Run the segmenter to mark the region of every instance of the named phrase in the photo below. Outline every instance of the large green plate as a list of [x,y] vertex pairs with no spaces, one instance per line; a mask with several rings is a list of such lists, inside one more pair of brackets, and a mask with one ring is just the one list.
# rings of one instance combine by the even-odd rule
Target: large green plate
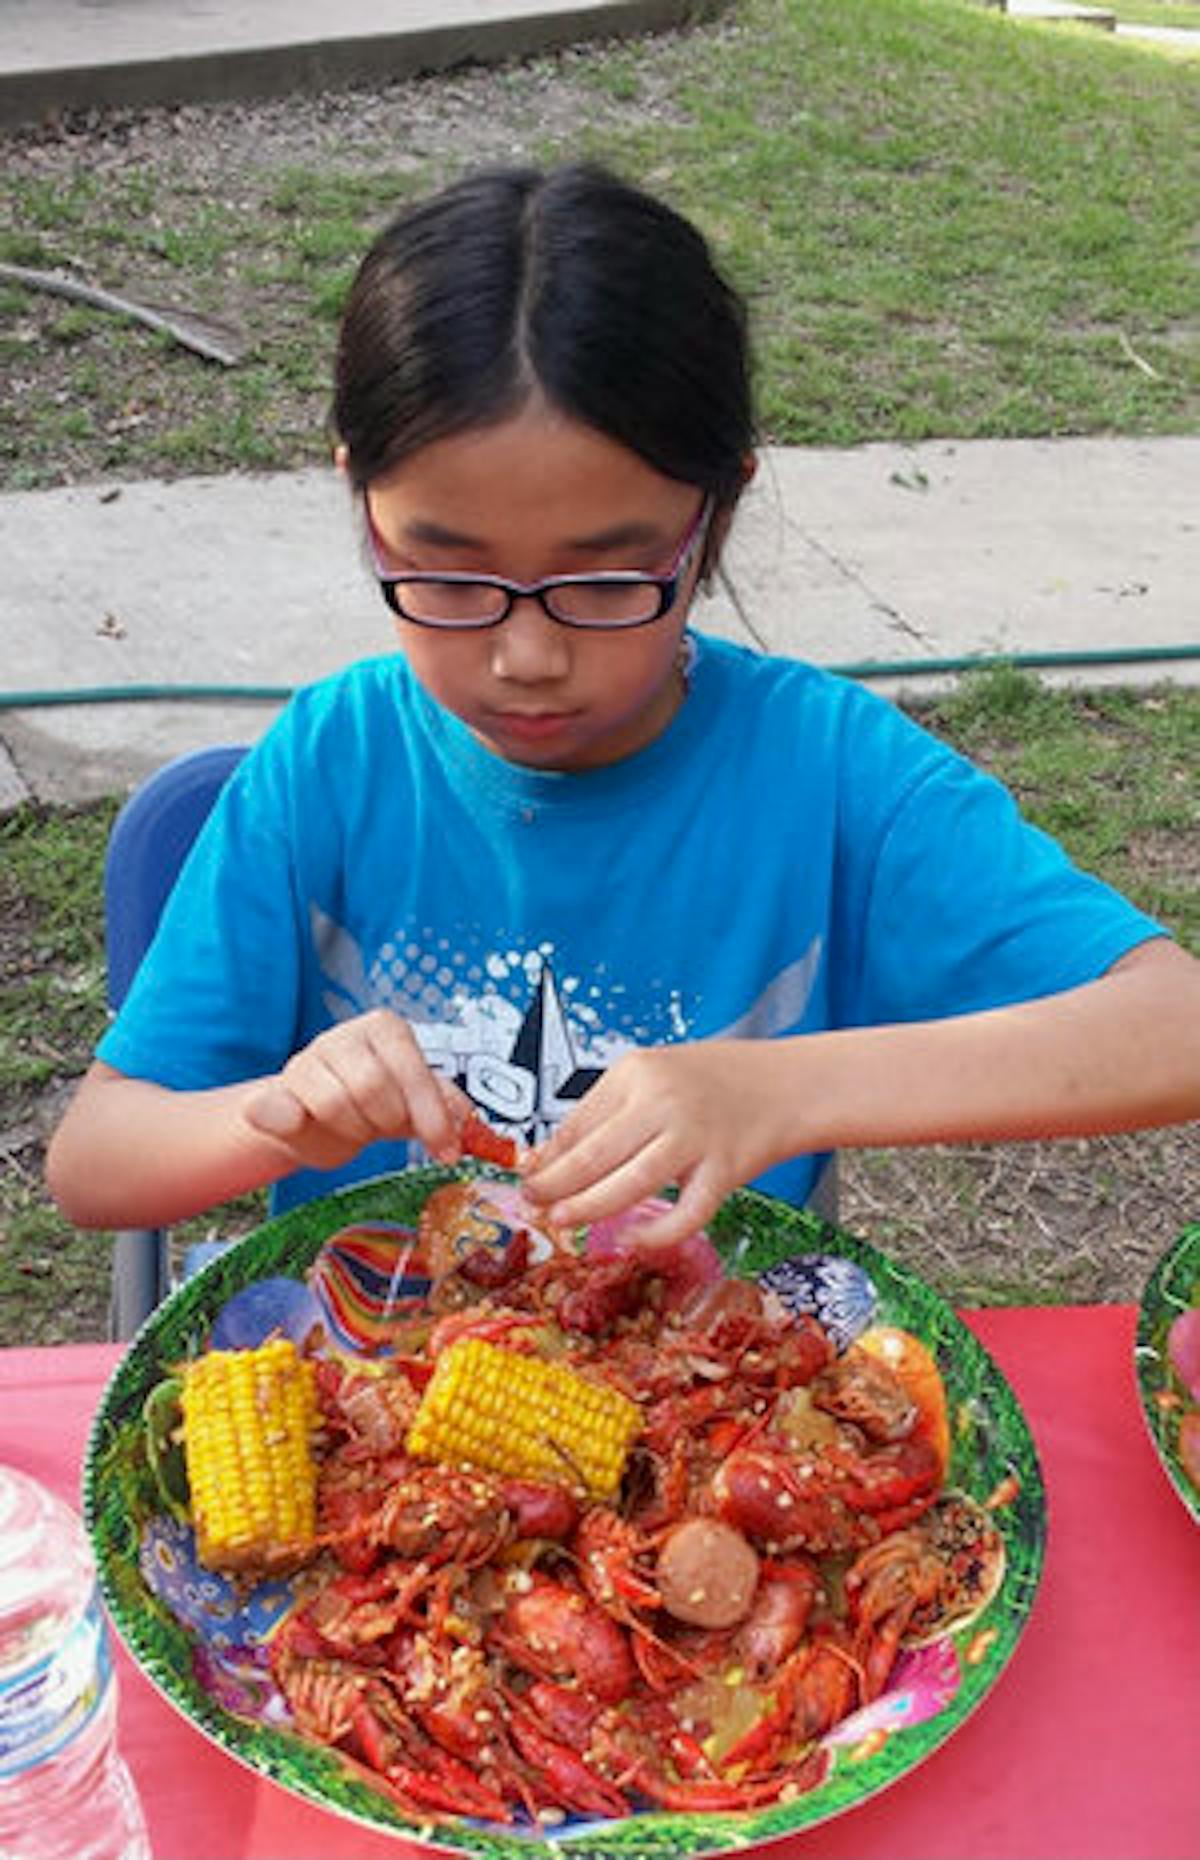
[[[794,1255],[828,1254],[864,1268],[876,1291],[875,1321],[899,1325],[920,1337],[936,1357],[947,1390],[953,1439],[949,1484],[983,1501],[1003,1486],[1013,1497],[993,1513],[1007,1545],[1004,1582],[982,1615],[956,1637],[957,1689],[933,1716],[837,1749],[823,1784],[794,1801],[742,1814],[645,1813],[622,1822],[572,1823],[554,1830],[553,1847],[577,1860],[644,1860],[742,1851],[849,1810],[913,1769],[949,1738],[998,1680],[1028,1620],[1045,1556],[1045,1499],[1040,1467],[1027,1423],[999,1368],[947,1305],[922,1281],[866,1244],[812,1216],[746,1190],[731,1196],[709,1228],[732,1274],[754,1277]],[[527,1860],[546,1843],[514,1831],[465,1821],[431,1830],[413,1825],[343,1767],[334,1753],[224,1712],[193,1678],[190,1635],[147,1589],[138,1566],[141,1523],[162,1508],[131,1450],[146,1395],[170,1365],[203,1348],[210,1323],[229,1297],[248,1283],[272,1275],[302,1276],[327,1238],[352,1221],[413,1221],[431,1188],[460,1174],[492,1173],[469,1166],[461,1170],[417,1169],[348,1190],[271,1220],[185,1283],[150,1317],[111,1377],[94,1422],[85,1465],[84,1504],[104,1596],[117,1629],[142,1670],[195,1726],[252,1769],[333,1812],[443,1851],[450,1848],[496,1860]]]
[[1151,1438],[1168,1477],[1193,1519],[1200,1524],[1200,1491],[1183,1470],[1177,1449],[1181,1418],[1194,1404],[1185,1386],[1172,1367],[1167,1354],[1166,1339],[1171,1322],[1184,1310],[1200,1304],[1200,1224],[1188,1226],[1157,1264],[1148,1281],[1139,1308],[1135,1345],[1135,1364],[1142,1409]]

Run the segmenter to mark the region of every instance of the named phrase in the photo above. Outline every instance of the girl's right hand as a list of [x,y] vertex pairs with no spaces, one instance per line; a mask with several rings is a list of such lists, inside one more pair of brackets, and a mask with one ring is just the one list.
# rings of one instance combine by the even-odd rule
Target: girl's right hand
[[340,1166],[380,1139],[417,1139],[440,1161],[458,1160],[459,1130],[471,1106],[464,1093],[431,1070],[406,1020],[382,1007],[323,1032],[243,1102],[242,1113],[250,1127],[287,1148],[296,1166],[327,1169]]

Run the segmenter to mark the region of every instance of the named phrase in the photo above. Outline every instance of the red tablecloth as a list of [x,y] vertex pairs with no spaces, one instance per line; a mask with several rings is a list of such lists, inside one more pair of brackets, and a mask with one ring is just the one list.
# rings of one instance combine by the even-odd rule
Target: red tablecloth
[[[1034,1613],[1012,1661],[980,1707],[938,1752],[899,1782],[849,1813],[763,1850],[770,1860],[1161,1860],[1196,1860],[1200,1853],[1200,1536],[1164,1477],[1141,1419],[1132,1371],[1133,1310],[1124,1306],[984,1311],[965,1316],[1013,1385],[1035,1433],[1048,1487],[1050,1524],[1046,1569]],[[245,1769],[208,1741],[159,1696],[121,1651],[121,1743],[143,1793],[156,1860],[407,1860],[419,1850],[328,1815]],[[26,1469],[76,1502],[87,1427],[118,1351],[105,1345],[0,1352],[0,1460]]]

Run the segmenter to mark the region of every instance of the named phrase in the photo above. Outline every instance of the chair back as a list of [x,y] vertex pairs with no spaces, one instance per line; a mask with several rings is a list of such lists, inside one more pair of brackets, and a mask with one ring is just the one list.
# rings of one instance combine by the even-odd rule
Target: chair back
[[[221,789],[246,752],[244,746],[220,744],[179,755],[147,778],[126,801],[113,824],[106,855],[104,882],[108,1001],[114,1010],[121,1005],[155,933],[164,904],[193,843]],[[131,1338],[170,1287],[167,1233],[159,1228],[120,1232],[115,1240],[110,1331],[115,1340]]]
[[114,1009],[120,1006],[156,930],[165,903],[185,859],[221,788],[246,753],[244,745],[210,746],[178,756],[148,777],[125,802],[112,827],[106,857],[104,880],[108,1000]]

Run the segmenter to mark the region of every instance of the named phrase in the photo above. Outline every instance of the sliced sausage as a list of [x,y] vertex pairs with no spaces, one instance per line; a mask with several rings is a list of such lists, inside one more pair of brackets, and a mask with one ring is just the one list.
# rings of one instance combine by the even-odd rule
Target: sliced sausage
[[658,1556],[657,1583],[664,1607],[677,1620],[704,1628],[717,1629],[733,1626],[748,1615],[759,1577],[759,1557],[745,1537],[735,1528],[718,1520],[697,1517],[684,1520],[669,1533]]

